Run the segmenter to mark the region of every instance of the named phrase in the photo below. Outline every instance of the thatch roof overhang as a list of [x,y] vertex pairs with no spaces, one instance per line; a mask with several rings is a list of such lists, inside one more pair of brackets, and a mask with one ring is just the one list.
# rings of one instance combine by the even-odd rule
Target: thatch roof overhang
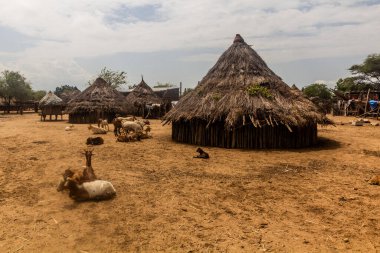
[[64,106],[65,104],[63,100],[50,91],[39,101],[39,106],[40,108],[54,106]]
[[72,99],[69,102],[66,108],[66,113],[72,114],[79,113],[85,113],[99,111],[105,112],[122,113],[126,112],[126,106],[125,97],[115,89],[102,78],[97,78],[94,83]]
[[295,92],[278,76],[270,69],[259,55],[237,34],[232,45],[226,50],[193,91],[184,96],[171,111],[164,116],[164,123],[180,121],[188,121],[196,119],[204,120],[210,124],[222,121],[226,128],[232,128],[251,123],[256,127],[267,125],[275,126],[281,124],[289,128],[293,126],[300,127],[318,123],[328,123],[329,121],[324,114],[320,112],[318,108],[300,92]]

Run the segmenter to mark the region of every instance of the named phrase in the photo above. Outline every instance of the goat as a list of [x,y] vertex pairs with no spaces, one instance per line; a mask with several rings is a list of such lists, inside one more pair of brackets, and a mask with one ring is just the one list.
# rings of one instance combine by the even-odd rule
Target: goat
[[135,132],[135,133],[143,130],[143,126],[141,125],[144,123],[138,122],[140,123],[127,121],[122,121],[122,129],[127,133],[131,131]]
[[86,144],[89,145],[100,145],[104,143],[104,139],[101,137],[88,137],[86,141]]
[[142,138],[143,133],[141,132],[136,132],[128,133],[124,132],[117,136],[116,142],[127,142],[140,141]]
[[198,151],[199,155],[193,157],[193,158],[197,158],[208,159],[209,158],[209,154],[199,147],[198,147],[196,151],[197,153]]
[[90,124],[88,127],[88,129],[92,131],[94,135],[95,134],[105,134],[108,132],[104,129],[99,127],[93,126]]
[[113,198],[116,194],[115,188],[113,186],[110,182],[102,180],[97,180],[89,182],[86,182],[82,184],[78,184],[77,182],[70,178],[68,178],[66,187],[70,190],[69,197],[77,201],[94,200],[102,200],[109,199]]
[[73,169],[66,169],[64,173],[62,174],[63,178],[60,181],[57,187],[57,191],[59,192],[64,190],[65,188],[66,190],[66,183],[68,178],[72,178],[74,180],[78,182],[83,182],[85,181],[83,177],[83,170]]
[[69,131],[73,130],[74,126],[75,125],[71,125],[66,127],[65,126],[65,131]]
[[83,172],[83,174],[84,178],[88,181],[92,181],[97,179],[97,178],[92,167],[91,161],[92,155],[93,157],[92,149],[87,149],[84,154],[86,158],[86,167]]
[[117,117],[117,120],[122,121],[135,121],[136,119],[136,117],[134,116],[130,116],[126,117]]
[[148,121],[147,119],[141,120],[136,120],[138,119],[134,120],[134,122],[138,123],[141,127],[144,127],[146,125],[150,125],[149,119]]
[[114,126],[114,132],[115,136],[116,136],[120,135],[120,131],[122,128],[122,124],[124,121],[128,121],[132,122],[136,120],[136,118],[135,116],[121,117],[119,115],[115,115],[117,116],[112,120],[112,122]]
[[92,167],[91,160],[92,154],[93,156],[92,150],[88,149],[86,150],[85,150],[84,154],[86,158],[86,165],[84,169],[83,170],[73,169],[66,169],[63,175],[63,179],[61,179],[58,186],[57,187],[57,191],[62,191],[68,187],[64,186],[66,185],[69,178],[79,184],[92,181],[97,180],[97,178]]
[[98,119],[98,127],[100,128],[107,129],[105,130],[109,131],[109,127],[107,119]]

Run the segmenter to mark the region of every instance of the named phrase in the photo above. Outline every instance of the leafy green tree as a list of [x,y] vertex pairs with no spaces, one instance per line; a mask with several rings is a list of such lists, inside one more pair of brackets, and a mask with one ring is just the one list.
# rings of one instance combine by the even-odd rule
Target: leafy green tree
[[310,98],[317,98],[321,99],[328,100],[332,98],[332,95],[330,91],[325,84],[315,83],[313,84],[311,84],[303,88],[302,90],[305,95]]
[[6,70],[1,73],[0,78],[0,97],[1,95],[5,99],[8,104],[10,104],[10,102],[13,98],[19,101],[25,101],[33,98],[33,91],[31,87],[29,82],[27,82],[25,77],[20,74],[19,72]]
[[337,81],[335,89],[343,92],[352,91],[360,91],[367,90],[372,87],[372,85],[368,83],[361,82],[357,77],[348,77],[343,79],[341,78]]
[[358,79],[359,80],[373,84],[380,84],[380,54],[372,54],[368,56],[367,57],[362,64],[354,65],[349,68],[349,69],[353,75],[354,74]]
[[338,80],[335,89],[345,92],[348,91],[362,91],[370,89],[380,89],[380,54],[371,54],[366,58],[362,64],[352,65],[349,69],[353,76],[346,78],[342,79],[342,78]]
[[56,88],[54,92],[54,94],[58,96],[59,97],[60,97],[62,93],[69,91],[79,91],[79,89],[75,86],[65,85],[61,85],[63,86],[57,87]]
[[[113,71],[104,67],[101,71],[98,76],[102,78],[114,88],[119,88],[127,83],[127,73],[123,71]],[[89,86],[90,85],[95,81],[93,80],[88,82]]]
[[38,91],[33,91],[33,100],[39,101],[40,100],[46,95],[46,91],[42,90],[36,90]]

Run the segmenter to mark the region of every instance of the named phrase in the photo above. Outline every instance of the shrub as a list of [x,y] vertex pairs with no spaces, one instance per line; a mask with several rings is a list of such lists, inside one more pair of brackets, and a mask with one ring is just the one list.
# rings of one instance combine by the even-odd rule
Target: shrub
[[248,94],[251,96],[257,96],[259,95],[266,98],[271,99],[273,98],[273,96],[270,92],[270,90],[266,87],[261,86],[257,84],[256,84],[249,86],[247,89]]

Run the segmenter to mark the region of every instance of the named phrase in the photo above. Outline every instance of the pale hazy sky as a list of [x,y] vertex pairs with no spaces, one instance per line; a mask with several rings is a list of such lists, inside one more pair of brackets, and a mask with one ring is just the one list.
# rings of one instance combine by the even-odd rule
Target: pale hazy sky
[[56,86],[65,84],[74,85],[81,89],[105,66],[114,70],[127,71],[129,84],[139,83],[141,74],[150,86],[158,82],[183,83],[184,87],[194,87],[215,63],[222,52],[230,46],[236,33],[240,33],[248,44],[252,45],[272,69],[290,85],[294,83],[300,87],[320,80],[332,85],[340,77],[349,76],[347,69],[353,64],[361,63],[369,53],[380,53],[380,0],[233,0],[195,0],[189,1],[167,0],[19,0],[0,0],[0,72],[6,69],[19,71],[31,82],[34,89],[54,90]]

